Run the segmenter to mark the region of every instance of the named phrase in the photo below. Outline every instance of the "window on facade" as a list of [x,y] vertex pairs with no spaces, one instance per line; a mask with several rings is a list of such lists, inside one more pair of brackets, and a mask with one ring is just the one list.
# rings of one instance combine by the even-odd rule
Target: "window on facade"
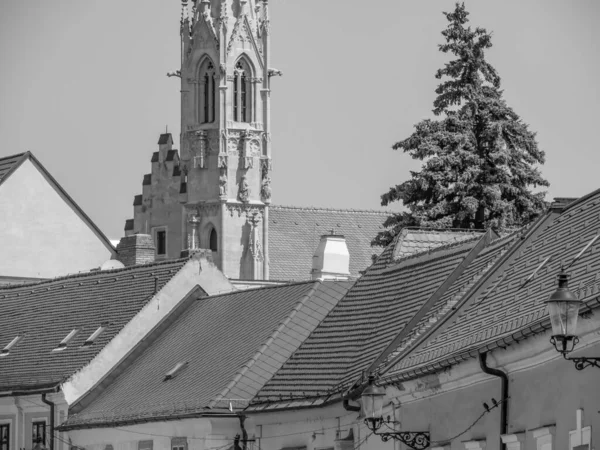
[[199,119],[200,123],[209,123],[215,120],[216,81],[217,82],[216,72],[213,64],[210,60],[206,59],[200,68],[198,81],[200,86],[199,105]]
[[39,443],[45,446],[46,440],[46,421],[42,421],[38,422],[32,422],[32,442],[34,446]]
[[209,247],[211,251],[216,252],[218,251],[218,244],[217,233],[215,229],[213,228],[210,233],[209,242]]
[[156,232],[156,247],[157,255],[166,255],[166,231],[164,230],[160,230]]
[[251,92],[250,83],[251,71],[249,66],[245,61],[241,60],[237,62],[234,70],[233,91],[233,115],[234,121],[243,122],[251,122]]
[[187,450],[187,438],[185,437],[173,437],[171,440],[171,450]]
[[0,424],[0,450],[9,450],[10,446],[10,425],[8,424]]
[[151,440],[141,440],[143,441],[138,441],[138,450],[153,450],[153,441]]

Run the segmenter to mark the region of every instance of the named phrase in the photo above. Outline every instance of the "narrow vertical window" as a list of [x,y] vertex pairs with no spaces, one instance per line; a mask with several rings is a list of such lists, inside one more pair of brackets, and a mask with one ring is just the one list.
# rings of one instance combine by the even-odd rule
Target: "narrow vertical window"
[[239,121],[238,116],[238,110],[239,88],[239,76],[237,72],[237,70],[234,74],[233,85],[233,120],[235,121]]
[[10,448],[10,425],[8,424],[0,424],[0,450],[9,450]]
[[209,246],[211,251],[216,252],[218,251],[218,244],[217,233],[214,227],[211,231],[209,241]]
[[212,74],[212,88],[211,92],[212,96],[211,103],[211,122],[214,122],[216,119],[216,79],[214,71]]
[[204,84],[203,89],[204,87],[204,99],[203,118],[202,122],[205,123],[209,122],[209,93],[210,89],[209,82],[209,77],[208,73],[205,73],[203,82]]
[[249,122],[247,115],[247,78],[245,73],[244,72],[241,76],[241,121],[244,122]]
[[252,72],[246,61],[240,60],[235,65],[233,84],[233,117],[234,121],[243,122],[250,122],[252,113],[250,105],[251,103],[251,87],[250,82]]
[[156,232],[156,249],[157,255],[166,255],[166,231],[164,230],[160,230]]
[[216,89],[215,80],[215,68],[212,62],[208,58],[201,64],[198,76],[198,85],[200,86],[198,96],[198,119],[200,123],[209,123],[215,121],[215,93]]
[[41,444],[41,446],[45,446],[46,442],[46,421],[40,422],[32,422],[32,443],[34,447],[38,444]]

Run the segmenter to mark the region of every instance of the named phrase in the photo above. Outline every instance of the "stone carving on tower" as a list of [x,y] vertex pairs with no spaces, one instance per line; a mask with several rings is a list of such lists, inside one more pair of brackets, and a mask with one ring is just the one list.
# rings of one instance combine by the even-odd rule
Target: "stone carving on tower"
[[[268,261],[267,220],[247,220],[246,216],[267,217],[271,196],[270,86],[271,79],[269,65],[269,20],[267,0],[182,0],[181,41],[182,46],[180,78],[181,82],[181,152],[182,166],[189,167],[186,182],[185,207],[187,211],[197,211],[202,208],[203,213],[189,220],[186,226],[188,249],[195,245],[216,245],[213,238],[203,234],[217,232],[219,266],[226,275],[239,279],[243,273],[256,279],[268,279],[268,263],[260,263],[260,269],[249,271],[240,266],[240,261],[245,260],[244,251],[235,245],[226,245],[225,236],[233,242],[241,242],[251,226],[251,244],[249,248],[253,259],[260,254],[260,260]],[[235,209],[244,214],[228,214]]]

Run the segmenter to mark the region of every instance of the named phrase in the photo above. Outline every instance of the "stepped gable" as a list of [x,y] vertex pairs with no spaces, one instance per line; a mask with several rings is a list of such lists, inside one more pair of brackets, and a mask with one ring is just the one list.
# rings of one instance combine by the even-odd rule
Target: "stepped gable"
[[18,154],[0,158],[0,183],[14,170],[26,159],[27,152]]
[[[0,350],[18,336],[22,339],[10,349],[9,354],[0,358],[0,390],[19,390],[55,386],[64,381],[94,358],[102,349],[185,264],[188,258],[166,262],[149,264],[122,269],[90,272],[31,284],[0,287],[0,315],[3,319],[0,329]],[[52,352],[73,329],[80,330],[63,351]],[[106,327],[92,345],[81,346],[100,325]]]
[[358,277],[360,273],[372,264],[372,255],[379,255],[383,250],[379,247],[371,247],[370,242],[383,228],[382,224],[390,213],[382,211],[348,210],[305,207],[269,206],[269,275],[271,280],[296,280],[309,279],[312,266],[312,258],[322,235],[332,233],[344,235],[350,255],[350,272],[352,277]]
[[[86,406],[72,405],[67,422],[60,427],[61,431],[80,428],[120,426],[140,422],[170,420],[196,415],[234,412],[243,410],[256,393],[288,358],[344,295],[352,283],[345,281],[310,281],[277,286],[253,289],[197,299],[134,361],[102,392]],[[182,370],[169,379],[165,375],[180,363],[184,363]]]
[[[450,324],[433,335],[410,355],[396,364],[389,373],[389,378],[404,380],[413,378],[420,374],[436,371],[476,356],[480,353],[506,346],[550,329],[550,322],[544,301],[556,290],[556,277],[562,265],[569,265],[581,251],[585,249],[600,232],[600,189],[569,204],[560,215],[556,214],[545,223],[539,233],[523,243],[519,254],[504,270],[497,273],[494,279],[480,295],[471,297],[464,307],[454,313]],[[600,307],[598,295],[600,291],[600,239],[596,239],[582,254],[580,258],[567,270],[571,277],[570,289],[587,304],[582,309],[583,313]]]
[[303,344],[256,396],[251,409],[258,409],[303,406],[310,404],[321,404],[336,398],[360,378],[362,371],[368,368],[398,334],[409,321],[448,280],[453,284],[465,268],[462,263],[475,247],[480,251],[490,239],[489,234],[474,233],[464,240],[450,243],[428,252],[417,254],[395,261],[393,257],[397,244],[402,245],[402,234],[398,235],[377,260],[356,283]]

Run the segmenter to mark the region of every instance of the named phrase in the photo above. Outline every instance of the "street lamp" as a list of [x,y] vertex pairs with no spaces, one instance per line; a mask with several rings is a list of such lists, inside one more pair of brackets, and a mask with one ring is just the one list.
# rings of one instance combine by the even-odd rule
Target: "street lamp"
[[377,387],[374,383],[374,375],[369,376],[369,382],[367,387],[363,392],[361,396],[362,411],[365,418],[364,420],[366,425],[374,434],[380,436],[385,443],[391,439],[397,440],[401,442],[415,450],[423,450],[429,447],[430,443],[430,436],[429,432],[395,431],[389,432],[377,433],[383,424],[390,423],[390,418],[384,421],[383,414],[383,407],[385,392],[383,388]]
[[580,309],[583,302],[576,297],[568,288],[569,275],[561,271],[558,277],[558,288],[549,298],[546,302],[548,306],[548,312],[550,317],[552,329],[552,335],[550,341],[554,346],[558,352],[562,354],[565,359],[573,361],[577,370],[582,370],[589,366],[594,366],[600,368],[600,358],[590,358],[586,357],[574,358],[568,358],[567,354],[572,352],[579,340],[576,334],[577,324]]

